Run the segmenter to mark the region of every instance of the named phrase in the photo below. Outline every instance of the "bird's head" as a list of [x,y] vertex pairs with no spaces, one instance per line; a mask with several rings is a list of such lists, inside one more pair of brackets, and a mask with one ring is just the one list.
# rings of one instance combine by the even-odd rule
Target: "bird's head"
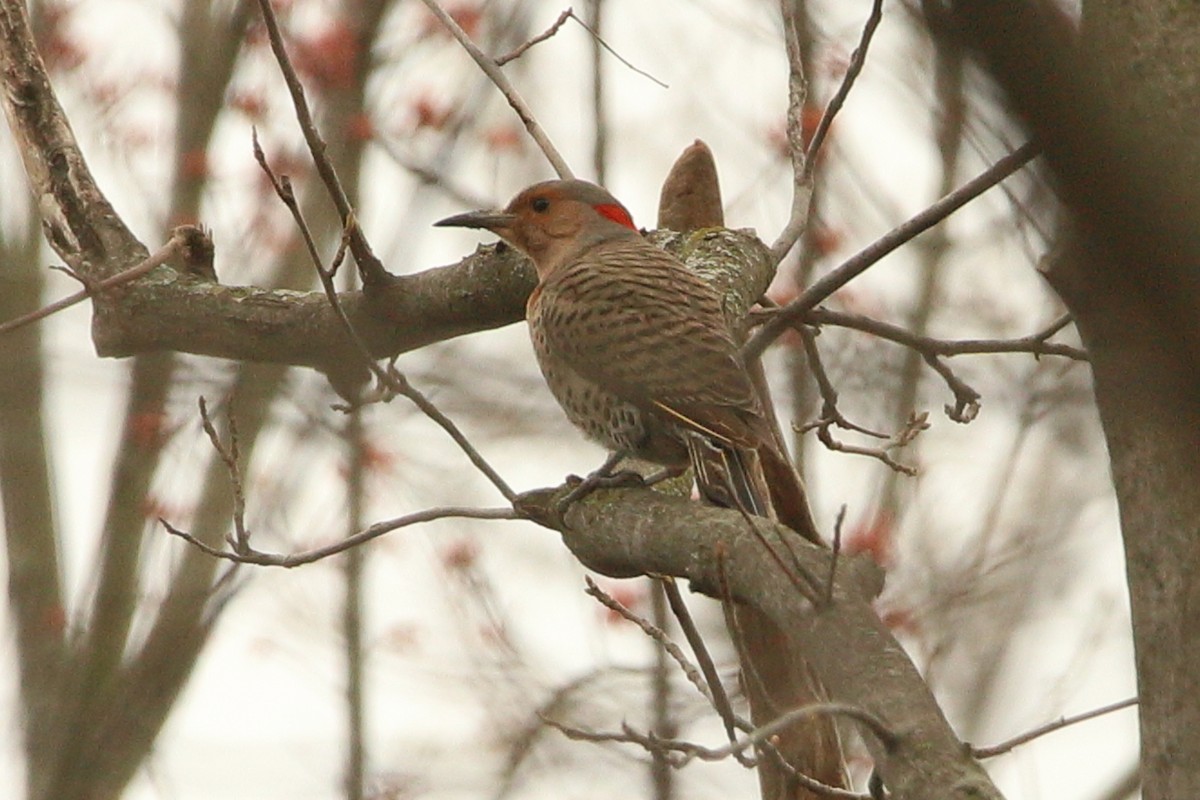
[[615,238],[639,234],[628,211],[602,187],[580,180],[559,180],[535,184],[520,192],[503,211],[474,211],[439,220],[434,225],[486,229],[496,234],[531,258],[541,279],[597,243]]

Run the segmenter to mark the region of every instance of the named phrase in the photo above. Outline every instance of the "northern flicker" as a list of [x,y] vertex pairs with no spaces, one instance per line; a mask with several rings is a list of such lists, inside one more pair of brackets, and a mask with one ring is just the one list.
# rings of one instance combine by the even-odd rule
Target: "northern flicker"
[[[551,391],[574,424],[612,450],[678,470],[692,464],[700,493],[710,502],[777,519],[812,541],[819,541],[798,476],[788,460],[760,403],[723,310],[720,293],[675,257],[645,240],[626,209],[603,188],[581,180],[540,182],[519,193],[503,211],[477,211],[442,219],[437,225],[487,229],[530,257],[540,279],[527,304],[527,317],[537,359]],[[773,623],[753,607],[736,612],[751,679],[746,687],[757,724],[773,719],[783,709],[825,699],[802,659],[794,661]],[[816,719],[806,726],[792,726],[776,743],[794,765],[832,786],[847,786],[836,728],[829,720]],[[817,798],[775,768],[760,772],[764,798]]]
[[527,318],[537,359],[551,391],[575,426],[611,449],[678,470],[693,464],[700,493],[712,502],[768,517],[775,507],[780,519],[810,538],[814,535],[798,479],[774,438],[725,317],[720,294],[674,256],[648,242],[636,228],[628,211],[602,187],[580,180],[539,182],[518,194],[503,211],[476,211],[445,218],[436,225],[488,229],[531,258],[540,281],[527,302]]

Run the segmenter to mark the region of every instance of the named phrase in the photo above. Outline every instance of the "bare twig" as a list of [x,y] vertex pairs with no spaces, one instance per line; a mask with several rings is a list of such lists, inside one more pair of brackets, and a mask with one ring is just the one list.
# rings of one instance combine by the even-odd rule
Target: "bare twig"
[[231,402],[227,403],[226,412],[229,429],[229,441],[227,445],[222,442],[209,414],[205,398],[201,395],[197,400],[203,428],[213,447],[224,464],[228,474],[233,494],[232,516],[234,524],[234,534],[229,540],[237,554],[250,551],[249,533],[245,525],[245,500],[244,487],[240,464],[239,437]]
[[352,247],[352,232],[357,228],[353,215],[348,219],[342,242],[329,270],[323,267],[313,239],[286,176],[277,177],[268,164],[255,135],[253,139],[255,156],[281,200],[288,207],[300,229],[328,300],[346,333],[361,356],[364,364],[374,375],[383,391],[382,399],[387,399],[394,394],[406,397],[450,436],[469,459],[507,500],[513,500],[517,494],[470,442],[453,421],[443,413],[401,373],[392,365],[385,369],[376,362],[366,344],[359,335],[343,309],[333,278],[348,241]]
[[[86,285],[83,290],[34,311],[0,324],[0,334],[4,334],[57,313],[103,291],[137,279],[163,264],[181,249],[185,242],[185,235],[178,229],[171,238],[160,248],[135,266],[104,279]],[[79,275],[72,273],[78,279]]]
[[495,58],[495,64],[501,67],[518,58],[532,47],[553,37],[565,23],[569,19],[574,16],[572,8],[568,8],[562,12],[553,24],[547,30],[525,42],[509,53]]
[[954,406],[948,405],[944,406],[945,413],[953,421],[965,424],[970,422],[978,415],[980,395],[977,391],[959,378],[943,360],[934,355],[922,354],[926,363],[940,375],[954,395],[955,401]]
[[807,174],[811,177],[817,155],[825,140],[834,118],[841,109],[865,63],[868,49],[882,16],[882,0],[873,0],[872,9],[865,23],[858,45],[851,55],[851,59],[839,88],[829,102],[814,132],[805,155],[805,167]]
[[1040,147],[1033,143],[1028,143],[1001,159],[978,176],[887,233],[809,287],[796,299],[784,306],[750,338],[742,350],[747,358],[756,358],[782,333],[837,290],[895,250],[1020,169],[1038,155]]
[[1039,333],[1035,334],[1033,338],[1041,341],[1045,341],[1060,331],[1073,322],[1073,316],[1069,313],[1065,313],[1051,323]]
[[[545,722],[573,740],[594,741],[609,741],[636,744],[651,752],[671,752],[677,754],[672,760],[674,766],[681,767],[696,759],[704,761],[718,761],[767,743],[784,729],[802,720],[818,715],[843,716],[862,724],[887,747],[893,747],[899,738],[879,716],[859,707],[838,703],[817,703],[797,708],[783,714],[771,722],[753,730],[743,737],[720,748],[709,748],[686,740],[666,739],[638,732],[628,725],[623,725],[621,732],[599,732],[570,727],[545,717]],[[841,798],[862,798],[864,795],[823,785],[815,781],[822,793]]]
[[[754,730],[752,723],[736,714],[720,680],[714,663],[679,592],[677,584],[669,577],[658,578],[662,583],[671,608],[702,666],[703,677],[662,630],[634,613],[602,590],[588,577],[587,592],[608,608],[637,625],[652,638],[661,643],[666,651],[681,667],[692,684],[715,707],[725,723],[728,737],[731,743],[737,742],[736,731],[750,732]],[[817,792],[835,797],[861,799],[861,795],[836,789],[800,772],[785,762],[769,739],[759,742],[764,750],[775,755],[783,768],[800,783]],[[744,747],[730,750],[730,754],[746,766],[754,766],[754,759],[745,756]],[[581,737],[602,741],[607,734],[595,735],[571,729]],[[548,724],[566,733],[565,727],[540,714]]]
[[169,533],[179,537],[212,556],[234,562],[266,566],[292,568],[315,562],[345,551],[396,530],[416,524],[445,518],[501,520],[520,519],[519,515],[511,508],[438,507],[417,512],[397,518],[376,523],[358,533],[332,544],[293,554],[278,554],[259,551],[247,546],[243,552],[232,552],[213,547],[201,541],[188,532],[176,528],[164,519],[158,519]]
[[269,0],[259,0],[258,4],[266,27],[271,47],[291,96],[301,130],[318,173],[337,209],[343,227],[350,234],[350,247],[366,286],[385,284],[391,278],[374,252],[362,231],[353,221],[355,217],[352,206],[326,150],[327,146],[316,126],[307,102],[302,84],[286,52],[278,22]]
[[786,133],[792,169],[793,185],[792,205],[788,222],[770,248],[775,263],[779,263],[788,253],[802,234],[807,224],[812,195],[811,173],[806,164],[803,137],[803,114],[808,94],[808,90],[799,35],[796,24],[796,15],[805,12],[792,0],[781,0],[780,4],[786,55],[788,62],[788,104],[786,122]]
[[[727,628],[737,651],[742,668],[742,679],[746,693],[766,698],[772,695],[757,668],[758,661],[747,649],[746,636],[734,607],[735,603],[730,590],[723,551],[718,550],[718,575],[722,600],[722,608]],[[858,797],[854,793],[830,786],[797,769],[781,752],[772,737],[757,743],[760,751],[772,760],[772,765],[783,772],[792,780],[818,794],[839,797]],[[816,605],[817,581],[813,575],[800,564],[797,556],[789,545],[788,552],[793,556],[795,571],[814,589],[810,600]],[[734,717],[738,729],[748,733],[755,730],[752,723],[740,717]],[[745,765],[749,759],[735,752],[733,756]],[[787,571],[780,563],[780,559],[772,553],[775,563]],[[731,744],[735,741],[730,733]]]
[[1085,350],[1068,345],[1048,342],[1049,338],[1071,322],[1070,315],[1065,315],[1038,333],[1014,339],[941,340],[921,335],[899,326],[862,315],[816,307],[802,316],[803,322],[815,325],[833,325],[861,331],[901,344],[928,355],[951,357],[961,355],[1009,353],[1030,353],[1036,356],[1051,355],[1060,356],[1079,361],[1088,361]]
[[[537,121],[528,105],[516,90],[495,61],[482,52],[444,9],[434,0],[422,0],[429,10],[455,38],[487,76],[503,94],[560,178],[571,179],[574,175],[569,166],[554,146],[545,131]],[[269,0],[260,0],[261,4]]]
[[843,503],[840,508],[836,518],[833,533],[829,575],[827,583],[825,601],[827,605],[832,602],[836,578],[838,563],[841,551],[843,526],[847,510],[847,505]]
[[500,475],[482,456],[452,420],[444,414],[421,392],[409,383],[405,376],[392,366],[388,368],[389,387],[412,402],[427,416],[442,428],[456,443],[476,468],[480,470],[506,499],[511,501],[516,498],[517,494]]
[[981,748],[971,746],[970,751],[975,758],[988,758],[1006,753],[1019,746],[1047,734],[1069,726],[1133,706],[1138,704],[1138,697],[1133,697],[1069,717],[1062,717],[995,745]]
[[[819,419],[796,429],[800,433],[815,429],[819,440],[830,450],[869,457],[880,461],[893,470],[911,476],[916,474],[915,468],[896,461],[888,451],[909,444],[918,432],[929,426],[921,419],[913,418],[905,429],[893,436],[869,429],[849,421],[841,412],[838,406],[838,394],[826,371],[812,330],[804,326],[799,326],[799,332],[805,351],[808,368],[815,380],[822,398],[822,411]],[[883,447],[871,448],[847,444],[833,437],[831,429],[835,425],[840,428],[887,441]]]
[[587,30],[599,45],[607,51],[630,70],[648,79],[663,89],[668,89],[669,85],[655,77],[651,74],[635,66],[604,41],[597,30],[593,29],[588,23],[580,18],[572,12],[571,17],[586,30]]
[[[629,743],[638,745],[650,753],[664,758],[670,766],[677,769],[698,758],[703,761],[718,761],[732,756],[736,758],[741,752],[756,744],[770,751],[774,746],[769,739],[761,741],[742,740],[720,749],[708,748],[690,741],[664,738],[655,735],[640,733],[627,724],[623,724],[621,732],[590,731],[562,723],[542,714],[541,720],[570,739],[576,741]],[[873,800],[872,795],[858,793],[829,785],[805,775],[784,763],[784,767],[790,777],[809,790],[822,796],[842,800]]]
[[[676,583],[671,577],[662,578],[663,585],[670,608],[695,655],[711,691],[708,698],[722,720],[727,736],[732,743],[736,738],[736,731],[741,725],[727,693],[717,671],[715,664]],[[724,602],[723,607],[728,610],[729,604]]]
[[252,129],[252,142],[255,159],[268,178],[278,196],[291,213],[301,235],[330,305],[347,335],[360,355],[364,366],[374,374],[381,387],[389,383],[387,373],[380,367],[343,309],[333,279],[348,241],[352,241],[353,233],[357,226],[352,210],[344,222],[343,238],[329,269],[324,267],[314,239],[300,207],[288,176],[277,176],[271,168],[259,143],[256,129]]
[[893,747],[899,738],[880,717],[860,707],[839,703],[816,703],[788,711],[769,723],[757,728],[744,738],[725,747],[712,750],[705,756],[699,756],[704,760],[713,760],[721,758],[730,753],[748,748],[766,741],[791,725],[801,720],[818,715],[829,715],[846,717],[862,724],[887,748]]
[[[709,684],[696,666],[690,663],[680,647],[669,637],[665,631],[633,612],[598,586],[590,576],[585,578],[586,584],[585,592],[606,607],[637,626],[649,637],[661,645],[663,649],[679,666],[690,683],[711,703],[713,699]],[[666,584],[671,579],[660,579]]]
[[[802,313],[796,326],[804,342],[810,365],[825,403],[820,420],[804,426],[803,430],[816,429],[822,442],[832,449],[879,457],[879,451],[854,448],[833,440],[828,431],[831,424],[850,428],[878,438],[882,435],[847,423],[836,410],[836,395],[825,374],[810,333],[804,325],[833,325],[861,331],[909,347],[918,352],[930,367],[940,375],[955,396],[955,404],[945,406],[946,414],[955,422],[966,423],[974,419],[979,410],[979,393],[956,375],[943,359],[959,355],[1011,353],[1030,353],[1036,356],[1055,355],[1081,361],[1089,360],[1086,352],[1070,345],[1048,342],[1049,338],[1070,322],[1069,316],[1061,317],[1039,333],[1015,339],[942,340],[917,334],[902,327],[862,315],[819,308]],[[894,447],[911,440],[911,435],[904,437],[898,436],[892,439]],[[914,474],[909,467],[888,463],[906,474]],[[919,429],[910,425],[905,430],[914,435]]]

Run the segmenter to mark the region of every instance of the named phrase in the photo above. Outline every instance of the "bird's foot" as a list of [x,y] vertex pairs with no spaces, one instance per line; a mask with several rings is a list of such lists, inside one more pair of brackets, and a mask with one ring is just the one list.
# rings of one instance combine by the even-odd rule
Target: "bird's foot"
[[574,475],[569,475],[566,480],[567,485],[573,486],[556,504],[556,513],[561,518],[569,506],[596,490],[606,488],[634,488],[648,485],[646,479],[638,472],[631,470],[623,470],[613,471],[616,466],[625,456],[622,452],[611,454],[601,467],[584,478]]
[[686,472],[689,467],[685,465],[681,467],[665,467],[648,475],[642,476],[643,485],[649,487],[666,480],[676,478]]

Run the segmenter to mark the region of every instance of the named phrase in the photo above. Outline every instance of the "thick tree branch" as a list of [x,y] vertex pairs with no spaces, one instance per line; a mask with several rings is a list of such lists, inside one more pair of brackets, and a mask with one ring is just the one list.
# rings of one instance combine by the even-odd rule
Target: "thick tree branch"
[[94,181],[63,112],[54,95],[44,65],[33,38],[23,0],[1,0],[0,13],[0,100],[25,168],[47,238],[62,258],[87,278],[101,280],[145,259],[147,252],[120,219]]
[[[561,534],[567,546],[585,566],[615,578],[654,573],[687,579],[695,590],[720,599],[724,580],[734,599],[752,606],[773,620],[799,651],[807,654],[831,701],[860,708],[882,721],[896,736],[889,746],[868,732],[864,739],[889,790],[895,800],[981,800],[1002,797],[957,739],[917,670],[879,619],[870,603],[882,586],[880,570],[863,557],[840,558],[830,601],[815,610],[794,588],[740,514],[643,489],[600,491],[567,509]],[[812,574],[829,575],[831,553],[759,518],[760,535],[795,554],[801,568]],[[552,510],[564,489],[531,492],[519,498],[518,507],[533,519],[552,526]]]
[[[93,335],[99,355],[116,357],[163,350],[249,361],[312,367],[339,374],[348,365],[360,364],[360,358],[324,294],[226,286],[200,281],[162,267],[110,299],[111,311],[94,326]],[[375,357],[386,358],[461,335],[500,327],[524,319],[524,303],[536,280],[526,260],[509,247],[486,246],[456,264],[400,276],[387,285],[362,292],[344,292],[338,297],[347,317]],[[765,247],[750,234],[727,230],[710,230],[687,236],[663,234],[654,241],[677,254],[730,296],[730,313],[740,319],[772,273]]]
[[[128,287],[105,320],[93,329],[97,351],[101,356],[125,356],[152,351],[167,350],[242,360],[332,369],[356,353],[323,292],[299,292],[205,283],[162,269]],[[511,250],[501,252],[485,247],[457,264],[402,276],[366,296],[361,292],[342,293],[341,302],[351,322],[377,357],[383,358],[463,334],[502,326],[523,319],[523,303],[534,283],[531,268]]]

